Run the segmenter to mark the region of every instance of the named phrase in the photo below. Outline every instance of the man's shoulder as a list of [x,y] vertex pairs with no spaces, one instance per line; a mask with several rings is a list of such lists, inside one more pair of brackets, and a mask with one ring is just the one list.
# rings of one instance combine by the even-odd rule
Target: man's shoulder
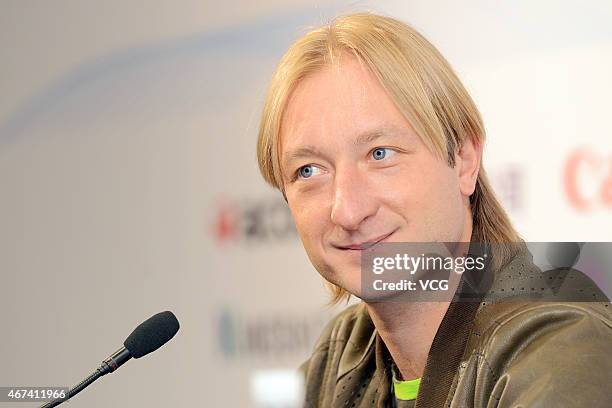
[[[488,362],[492,363],[498,357],[503,360],[509,356],[514,356],[528,346],[533,350],[535,346],[549,346],[557,343],[552,339],[559,334],[565,339],[565,346],[567,350],[582,346],[581,342],[593,344],[600,342],[602,346],[607,343],[612,346],[612,307],[609,302],[537,302],[529,301],[519,302],[508,301],[495,304],[482,306],[476,316],[470,341],[473,346],[467,348],[473,350],[477,349],[480,354],[487,357]],[[612,353],[612,348],[607,350]]]
[[323,377],[337,379],[355,368],[366,359],[374,343],[376,332],[373,324],[363,302],[359,302],[348,307],[341,311],[327,323],[313,348],[313,352],[300,368],[308,383],[312,386],[319,383]]
[[575,323],[586,320],[596,322],[605,326],[612,327],[612,315],[609,302],[526,302],[518,304],[507,312],[497,317],[496,324],[500,328],[514,325],[519,326],[544,324],[553,325],[556,323],[565,325]]
[[519,327],[530,327],[534,330],[539,323],[549,330],[554,322],[569,322],[583,319],[598,321],[608,326],[612,318],[612,311],[608,297],[586,273],[572,268],[556,268],[543,271],[533,263],[531,253],[525,250],[518,255],[499,272],[495,276],[491,286],[482,299],[482,303],[476,314],[473,329],[476,336],[489,337],[495,332],[512,330]]
[[[469,360],[477,361],[479,384],[475,394],[489,401],[489,396],[498,400],[504,395],[505,403],[499,406],[520,406],[544,404],[552,406],[564,406],[571,399],[576,406],[607,406],[604,401],[609,401],[608,373],[612,370],[612,320],[609,302],[508,302],[503,304],[492,305],[490,310],[497,309],[497,313],[489,313],[487,329],[479,332],[483,326],[475,324],[472,336],[474,347],[467,351],[470,355]],[[576,387],[576,382],[582,386]]]
[[[376,383],[371,387],[364,389],[375,374],[376,367],[374,363],[376,356],[375,349],[376,331],[365,305],[361,302],[347,307],[332,318],[325,326],[309,358],[301,365],[299,370],[304,379],[305,407],[335,406],[340,401],[347,401],[355,398],[353,394],[358,387],[361,392],[368,392],[370,399],[376,398]],[[340,381],[345,381],[342,386],[338,385]]]
[[321,348],[326,347],[333,343],[340,343],[349,344],[354,347],[361,345],[365,342],[369,342],[374,333],[375,328],[371,320],[363,302],[350,305],[334,316],[324,327],[314,348],[314,351]]

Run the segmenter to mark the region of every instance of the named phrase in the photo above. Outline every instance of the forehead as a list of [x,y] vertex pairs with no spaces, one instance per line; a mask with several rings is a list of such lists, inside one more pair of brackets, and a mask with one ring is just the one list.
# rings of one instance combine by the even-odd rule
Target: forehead
[[411,131],[410,125],[387,94],[373,73],[355,58],[346,56],[336,63],[325,67],[303,78],[293,90],[288,101],[281,124],[280,135],[280,146],[281,160],[284,153],[305,144],[324,145],[330,143],[341,143],[350,141],[366,133],[383,129],[392,129]]

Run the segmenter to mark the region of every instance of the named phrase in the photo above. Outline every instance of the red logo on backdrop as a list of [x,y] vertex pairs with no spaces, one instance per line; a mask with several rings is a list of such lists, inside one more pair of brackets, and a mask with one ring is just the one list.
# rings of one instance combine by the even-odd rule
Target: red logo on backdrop
[[226,204],[218,208],[217,216],[214,222],[213,231],[214,229],[214,235],[218,241],[222,242],[236,238],[238,227],[239,212],[237,208],[230,203],[226,203]]
[[290,211],[285,202],[277,197],[257,199],[232,199],[225,197],[218,200],[212,224],[211,232],[219,244],[230,242],[262,243],[274,240],[295,240],[297,233]]
[[585,148],[577,148],[569,157],[566,163],[563,177],[565,190],[571,205],[578,210],[585,212],[590,211],[599,207],[612,207],[612,156],[608,155]]

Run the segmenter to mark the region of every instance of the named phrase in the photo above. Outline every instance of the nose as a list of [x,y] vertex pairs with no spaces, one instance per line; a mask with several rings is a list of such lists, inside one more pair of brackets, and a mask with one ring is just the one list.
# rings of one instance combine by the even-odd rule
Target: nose
[[376,201],[368,187],[367,178],[353,165],[343,169],[337,168],[334,180],[333,200],[331,214],[331,219],[333,223],[340,226],[346,230],[357,230],[364,221],[376,213],[377,209]]

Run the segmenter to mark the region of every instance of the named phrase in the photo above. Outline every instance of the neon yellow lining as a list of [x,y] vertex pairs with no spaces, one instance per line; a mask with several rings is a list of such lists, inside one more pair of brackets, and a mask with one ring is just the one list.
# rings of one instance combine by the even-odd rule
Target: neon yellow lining
[[394,391],[395,395],[398,400],[412,400],[416,399],[418,392],[420,384],[421,378],[405,381],[400,381],[396,380],[394,375],[393,381]]

